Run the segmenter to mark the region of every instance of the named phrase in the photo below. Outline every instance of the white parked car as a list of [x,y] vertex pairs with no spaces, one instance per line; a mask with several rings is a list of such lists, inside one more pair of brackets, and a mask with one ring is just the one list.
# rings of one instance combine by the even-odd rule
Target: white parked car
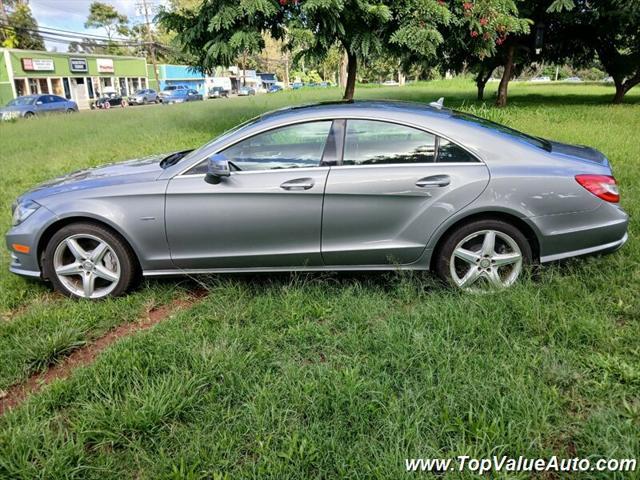
[[551,82],[551,78],[548,76],[539,76],[531,79],[530,81],[536,83],[540,83]]

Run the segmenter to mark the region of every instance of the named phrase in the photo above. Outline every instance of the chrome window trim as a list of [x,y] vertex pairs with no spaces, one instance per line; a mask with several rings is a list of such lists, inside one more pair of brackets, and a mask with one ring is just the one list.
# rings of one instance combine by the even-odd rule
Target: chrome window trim
[[[481,155],[447,136],[435,131],[428,130],[423,126],[408,122],[403,122],[396,119],[380,118],[375,118],[359,115],[347,115],[337,116],[319,116],[277,125],[272,125],[245,135],[232,142],[225,144],[211,153],[195,161],[175,175],[170,178],[183,177],[205,176],[202,174],[187,174],[185,173],[213,154],[219,153],[251,137],[279,128],[320,121],[333,121],[342,119],[347,120],[347,125],[349,120],[360,120],[375,121],[391,123],[416,129],[426,133],[440,137],[449,141],[460,147],[477,159],[477,162],[441,162],[443,163],[432,162],[421,164],[391,164],[369,165],[377,167],[405,165],[457,165],[487,165]],[[277,171],[300,170],[296,168],[290,169],[279,169]],[[307,168],[324,168],[320,166],[316,167],[304,167]],[[355,165],[352,167],[360,167],[363,165]],[[346,137],[346,128],[345,130],[345,139]]]

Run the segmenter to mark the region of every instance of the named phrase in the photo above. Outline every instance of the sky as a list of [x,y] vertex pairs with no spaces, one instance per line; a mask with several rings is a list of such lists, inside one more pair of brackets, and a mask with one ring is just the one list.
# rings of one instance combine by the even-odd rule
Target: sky
[[[89,12],[89,7],[93,0],[30,0],[29,5],[40,27],[49,27],[77,32],[104,36],[105,32],[101,29],[85,29],[84,24]],[[139,9],[140,0],[100,0],[114,6],[119,12],[128,16],[132,24],[141,23],[143,18]],[[48,50],[55,48],[59,51],[67,51],[67,43],[61,43],[45,41]],[[146,0],[149,7],[162,4],[165,0]]]

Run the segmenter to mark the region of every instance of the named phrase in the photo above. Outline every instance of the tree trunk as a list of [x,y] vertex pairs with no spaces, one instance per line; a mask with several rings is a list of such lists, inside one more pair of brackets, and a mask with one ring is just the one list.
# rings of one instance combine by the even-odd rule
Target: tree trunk
[[504,107],[507,103],[508,85],[512,75],[514,63],[514,58],[515,46],[511,44],[508,48],[507,53],[504,69],[503,75],[501,79],[498,91],[498,96],[496,102],[496,106],[500,107]]
[[624,97],[629,90],[640,83],[640,72],[637,72],[634,76],[630,78],[625,81],[618,77],[614,77],[614,80],[616,91],[613,101],[614,104],[619,104],[623,102]]
[[400,86],[404,86],[406,82],[406,77],[402,71],[403,70],[398,70],[398,82]]
[[623,100],[626,93],[626,90],[622,81],[616,80],[615,81],[615,86],[616,92],[614,96],[613,101],[614,104],[618,104],[622,103]]
[[347,58],[348,56],[347,69],[347,80],[343,100],[353,100],[355,89],[356,78],[357,70],[357,59],[355,55],[349,52],[348,51]]
[[476,82],[477,88],[477,100],[482,101],[484,100],[484,92],[486,84],[486,82],[482,82],[478,81]]
[[339,81],[340,85],[342,88],[346,88],[347,82],[347,67],[348,59],[346,51],[345,51],[341,58],[340,65]]
[[484,93],[487,82],[491,78],[492,74],[495,69],[495,65],[489,65],[489,66],[482,64],[480,69],[476,76],[475,81],[477,88],[477,99],[480,101],[484,100]]

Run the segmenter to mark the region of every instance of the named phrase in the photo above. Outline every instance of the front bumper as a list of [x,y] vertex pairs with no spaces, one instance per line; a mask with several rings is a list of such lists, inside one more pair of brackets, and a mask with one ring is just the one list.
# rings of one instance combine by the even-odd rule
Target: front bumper
[[[42,205],[36,211],[20,224],[11,228],[7,233],[5,237],[7,247],[11,255],[11,262],[9,268],[11,272],[22,276],[42,278],[40,263],[38,257],[38,244],[42,234],[48,226],[55,222],[58,217],[52,212]],[[29,247],[29,253],[18,252],[12,245],[17,244]]]

